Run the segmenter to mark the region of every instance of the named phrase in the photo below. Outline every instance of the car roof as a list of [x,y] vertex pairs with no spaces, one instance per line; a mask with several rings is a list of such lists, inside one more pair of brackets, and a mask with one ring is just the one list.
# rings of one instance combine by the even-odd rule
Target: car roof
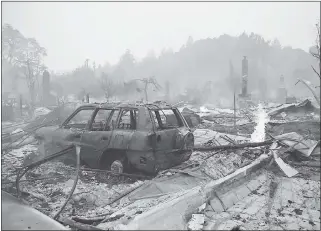
[[155,110],[162,109],[162,110],[167,109],[172,109],[176,108],[166,102],[158,101],[157,102],[149,103],[133,102],[129,102],[109,103],[88,103],[84,105],[82,105],[78,108],[100,108],[111,109],[116,108],[114,109],[121,108],[133,108],[146,107],[151,110]]

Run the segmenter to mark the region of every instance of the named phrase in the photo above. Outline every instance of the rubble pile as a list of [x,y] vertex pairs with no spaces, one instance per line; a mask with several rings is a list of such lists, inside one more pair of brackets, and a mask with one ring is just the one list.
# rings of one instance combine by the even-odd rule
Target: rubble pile
[[[181,109],[186,120],[193,129],[195,148],[206,147],[208,151],[193,151],[190,159],[179,165],[161,172],[152,180],[139,180],[122,176],[117,176],[101,172],[80,171],[78,183],[70,201],[62,214],[63,223],[75,227],[80,224],[102,229],[126,229],[126,225],[137,216],[150,210],[158,205],[178,198],[197,186],[229,176],[263,156],[269,157],[269,162],[265,167],[265,171],[271,173],[276,180],[276,200],[281,200],[282,208],[270,210],[272,216],[263,218],[264,214],[254,216],[259,205],[265,203],[262,199],[272,184],[269,179],[264,181],[268,184],[259,187],[239,202],[245,206],[237,208],[236,203],[232,202],[230,207],[219,212],[210,210],[208,205],[191,215],[186,223],[186,228],[190,230],[201,229],[214,222],[211,227],[217,229],[230,229],[236,226],[241,226],[250,229],[268,229],[274,226],[290,213],[300,213],[310,207],[306,203],[314,204],[310,201],[300,203],[300,196],[309,194],[308,186],[302,186],[302,192],[296,194],[296,199],[283,199],[278,184],[289,179],[294,184],[303,183],[309,179],[308,184],[314,189],[316,184],[319,188],[320,166],[320,128],[315,126],[307,133],[308,123],[315,123],[320,124],[320,116],[308,100],[302,103],[278,107],[274,105],[260,105],[256,108],[238,111],[236,117],[236,126],[234,127],[234,112],[227,109],[209,109],[205,106],[198,109],[186,106]],[[76,169],[61,162],[55,160],[43,164],[28,172],[20,181],[21,196],[34,207],[46,214],[53,217],[63,205],[73,185]],[[31,143],[22,147],[14,149],[2,154],[2,189],[16,195],[15,181],[17,170],[22,166],[25,156],[37,152],[37,147]],[[270,140],[270,146],[264,145],[254,148],[246,145],[257,142],[262,142]],[[231,147],[244,143],[244,148],[230,149],[220,149],[220,146]],[[40,118],[55,117],[54,110]],[[252,198],[259,201],[256,205],[251,206]],[[313,228],[319,225],[313,219]],[[25,131],[16,130],[13,134]],[[209,150],[215,146],[217,150]],[[287,200],[288,206],[283,205]],[[307,226],[299,225],[302,229]],[[291,187],[299,190],[295,185]],[[256,218],[251,219],[251,214]]]
[[274,135],[278,135],[292,132],[296,132],[304,136],[308,135],[310,139],[319,140],[320,138],[320,108],[311,101],[307,99],[300,103],[294,104],[290,104],[282,105],[271,110],[267,113],[271,118],[266,131]]

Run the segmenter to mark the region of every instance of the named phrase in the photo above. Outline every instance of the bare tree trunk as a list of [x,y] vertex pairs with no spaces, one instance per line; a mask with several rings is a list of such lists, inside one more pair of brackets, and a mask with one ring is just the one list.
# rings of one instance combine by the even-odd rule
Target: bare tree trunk
[[147,92],[148,82],[145,82],[145,86],[144,90],[146,102],[148,102],[148,97]]
[[29,87],[30,99],[31,100],[30,107],[30,113],[29,111],[30,116],[33,116],[33,112],[35,107],[35,100],[34,87],[34,83],[30,83]]
[[306,82],[306,81],[299,79],[297,83],[296,84],[299,82],[302,82],[307,88],[308,86],[308,88],[312,93],[317,102],[318,102],[318,103],[320,107],[320,100],[318,96],[317,96],[315,92]]

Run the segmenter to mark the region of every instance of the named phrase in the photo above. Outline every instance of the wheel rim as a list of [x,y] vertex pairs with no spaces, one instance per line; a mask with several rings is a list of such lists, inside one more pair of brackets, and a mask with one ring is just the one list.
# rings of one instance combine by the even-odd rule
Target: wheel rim
[[123,163],[119,160],[115,160],[111,165],[111,171],[115,173],[123,173],[124,168]]

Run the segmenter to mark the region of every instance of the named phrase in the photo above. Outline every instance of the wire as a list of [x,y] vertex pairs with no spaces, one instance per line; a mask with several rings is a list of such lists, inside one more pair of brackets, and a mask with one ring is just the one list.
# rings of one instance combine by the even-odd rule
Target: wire
[[74,183],[70,192],[64,204],[63,205],[53,218],[53,219],[57,220],[57,219],[66,206],[68,202],[71,198],[75,190],[76,186],[78,182],[80,169],[80,147],[78,146],[76,146],[76,151],[77,165],[76,174],[75,178]]

